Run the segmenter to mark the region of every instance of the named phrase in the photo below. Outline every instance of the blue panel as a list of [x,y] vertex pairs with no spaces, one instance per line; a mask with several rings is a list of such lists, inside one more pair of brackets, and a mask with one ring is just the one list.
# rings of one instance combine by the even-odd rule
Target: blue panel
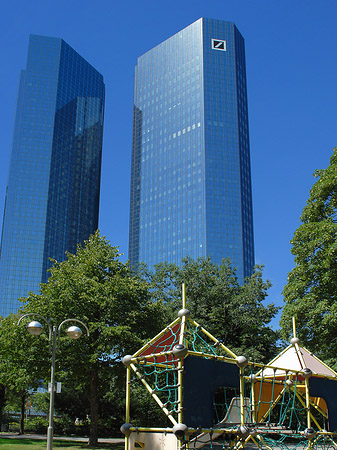
[[235,364],[227,363],[222,361],[205,359],[189,355],[184,360],[184,387],[183,394],[184,416],[184,423],[190,427],[201,428],[208,428],[216,425],[213,417],[214,411],[214,394],[216,389],[220,387],[226,387],[239,388],[240,384],[240,374],[239,369]]
[[337,384],[335,380],[319,378],[314,376],[309,379],[309,391],[311,397],[316,397],[323,398],[327,404],[328,410],[328,431],[333,432],[337,432],[337,406],[336,402],[337,390]]

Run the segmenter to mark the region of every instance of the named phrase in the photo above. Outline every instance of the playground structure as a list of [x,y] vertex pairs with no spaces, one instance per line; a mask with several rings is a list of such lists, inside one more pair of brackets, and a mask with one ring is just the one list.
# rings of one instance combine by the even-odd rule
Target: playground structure
[[[289,346],[268,364],[252,362],[242,355],[238,356],[191,318],[186,306],[185,289],[183,284],[182,300],[183,306],[175,320],[133,355],[127,355],[122,359],[127,371],[126,382],[126,421],[120,429],[125,435],[125,450],[140,448],[154,450],[201,449],[240,449],[246,446],[270,450],[277,448],[282,450],[302,448],[329,450],[337,448],[337,373],[304,348],[300,347],[296,333],[295,318],[293,322],[294,334]],[[165,415],[169,426],[138,427],[132,426],[130,392],[134,383],[140,383]]]

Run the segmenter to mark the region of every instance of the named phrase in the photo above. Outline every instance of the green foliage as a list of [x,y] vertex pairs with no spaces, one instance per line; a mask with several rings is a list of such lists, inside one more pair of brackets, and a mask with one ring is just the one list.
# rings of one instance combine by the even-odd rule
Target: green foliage
[[36,392],[30,394],[29,397],[31,401],[32,407],[35,411],[39,413],[43,413],[47,415],[49,410],[49,393],[47,392]]
[[149,300],[147,283],[140,281],[133,276],[127,265],[119,261],[119,253],[117,247],[111,247],[107,241],[96,233],[85,244],[83,248],[79,246],[76,255],[67,254],[67,260],[60,263],[54,261],[48,283],[41,285],[41,295],[31,295],[27,300],[25,311],[38,312],[49,317],[52,323],[58,324],[66,318],[77,318],[83,321],[89,326],[90,338],[85,337],[73,343],[66,338],[61,338],[62,348],[76,348],[86,352],[86,358],[75,362],[81,367],[89,363],[118,361],[124,353],[126,344],[130,350],[137,348],[142,342],[149,328],[156,329],[159,323],[160,304],[154,303]]
[[13,419],[13,421],[9,422],[9,431],[12,433],[19,433],[20,431],[20,425],[17,421],[16,423]]
[[0,325],[0,346],[1,350],[0,357],[0,381],[5,387],[7,392],[12,392],[20,395],[31,387],[37,387],[41,372],[41,366],[45,367],[45,359],[48,353],[38,341],[28,334],[24,326],[17,326],[20,313],[16,315],[12,314],[1,320]]
[[316,171],[314,175],[318,179],[311,189],[309,198],[301,216],[301,224],[296,231],[292,240],[292,253],[295,257],[295,266],[288,276],[288,281],[283,292],[285,302],[281,322],[283,337],[288,338],[292,335],[291,317],[295,316],[300,340],[313,351],[325,360],[336,360],[337,352],[337,238],[337,148],[335,148],[328,168]]
[[[108,241],[97,232],[86,241],[84,247],[78,246],[76,255],[68,253],[65,261],[59,263],[55,261],[51,269],[48,283],[41,285],[41,295],[31,294],[25,301],[24,311],[43,315],[49,319],[52,325],[59,325],[64,319],[73,318],[81,320],[88,326],[90,333],[89,338],[84,334],[78,341],[72,341],[64,334],[69,322],[60,332],[60,350],[57,355],[57,381],[62,381],[65,387],[75,387],[72,394],[65,388],[63,394],[57,394],[55,403],[56,408],[68,414],[72,422],[84,413],[90,415],[90,444],[96,444],[98,435],[99,415],[103,400],[111,382],[117,375],[121,357],[127,352],[133,352],[144,343],[144,339],[158,332],[162,326],[162,303],[154,302],[149,293],[149,287],[147,282],[136,277],[130,270],[127,264],[120,262],[118,249],[110,245]],[[67,406],[67,401],[62,401],[62,397],[75,407]],[[45,348],[47,338],[45,335]]]
[[160,264],[156,266],[153,274],[146,274],[152,285],[152,290],[154,298],[162,298],[167,308],[167,320],[173,320],[181,306],[181,286],[184,281],[186,285],[187,308],[191,311],[191,316],[228,347],[238,354],[244,354],[253,359],[261,361],[268,361],[276,352],[277,333],[271,329],[268,325],[279,309],[272,304],[265,305],[265,301],[270,282],[262,280],[262,267],[257,266],[252,276],[246,279],[244,286],[239,284],[235,273],[228,260],[224,260],[220,266],[213,263],[208,259],[200,258],[196,261],[185,257],[181,268],[173,264]]
[[48,366],[48,349],[41,343],[28,334],[24,326],[18,324],[20,313],[16,315],[12,314],[1,320],[0,325],[0,382],[5,390],[5,396],[6,408],[2,403],[2,407],[6,411],[21,411],[21,426],[20,433],[24,434],[24,419],[25,405],[28,395],[28,391],[32,388],[37,387],[42,375]]
[[25,428],[26,432],[30,433],[45,434],[48,426],[48,419],[47,417],[43,417],[37,416],[39,417],[28,417],[25,421]]

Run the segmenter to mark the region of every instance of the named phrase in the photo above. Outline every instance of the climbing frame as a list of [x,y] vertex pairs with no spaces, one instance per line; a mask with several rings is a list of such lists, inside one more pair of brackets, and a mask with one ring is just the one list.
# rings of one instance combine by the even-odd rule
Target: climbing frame
[[[307,350],[299,346],[294,320],[294,336],[289,346],[267,365],[248,361],[243,355],[237,355],[202,326],[192,319],[186,306],[185,289],[183,284],[182,295],[182,307],[175,320],[134,354],[125,356],[122,361],[126,368],[126,421],[120,429],[125,435],[125,449],[143,448],[153,450],[202,449],[240,449],[250,442],[258,447],[270,450],[276,448],[287,449],[290,441],[292,447],[326,449],[336,447],[337,429],[337,406],[334,401],[337,396],[337,374]],[[155,424],[151,427],[136,427],[132,425],[130,392],[134,383],[140,383],[165,415],[171,427]]]

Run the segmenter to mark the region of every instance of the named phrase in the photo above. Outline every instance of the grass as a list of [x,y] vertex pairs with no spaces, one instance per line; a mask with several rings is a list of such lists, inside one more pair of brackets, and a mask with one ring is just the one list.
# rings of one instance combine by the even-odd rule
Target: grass
[[[25,438],[23,439],[16,439],[0,438],[0,450],[46,450],[46,441],[37,440]],[[73,450],[94,449],[92,450],[99,449],[124,450],[124,444],[110,443],[109,444],[105,443],[100,444],[94,447],[88,447],[87,443],[83,443],[67,441],[59,441],[54,439],[53,448],[60,450]]]

